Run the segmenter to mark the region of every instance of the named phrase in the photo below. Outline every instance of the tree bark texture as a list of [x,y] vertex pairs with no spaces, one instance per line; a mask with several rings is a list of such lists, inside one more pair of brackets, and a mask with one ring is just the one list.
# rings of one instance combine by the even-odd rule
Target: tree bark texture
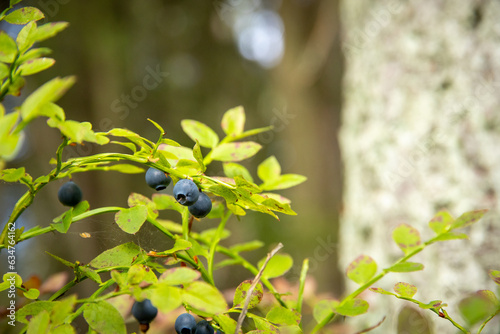
[[[455,320],[464,324],[458,313],[458,301],[469,293],[482,289],[496,290],[494,283],[488,278],[488,269],[499,269],[500,234],[498,193],[500,189],[500,115],[498,111],[500,104],[500,1],[435,0],[423,1],[345,1],[340,5],[343,31],[343,49],[346,60],[344,83],[344,105],[340,138],[345,170],[344,210],[342,215],[340,236],[341,246],[340,262],[343,269],[360,254],[370,255],[379,264],[379,270],[386,267],[403,254],[392,240],[392,231],[398,224],[407,223],[418,228],[424,241],[434,235],[427,224],[436,212],[445,208],[455,217],[467,211],[485,208],[490,210],[480,222],[464,231],[469,234],[471,240],[454,240],[431,245],[413,259],[426,265],[424,271],[407,274],[390,274],[375,285],[391,291],[395,282],[404,281],[418,286],[417,299],[424,302],[440,299],[449,304],[446,309]],[[385,314],[387,319],[379,329],[395,333],[398,310],[409,303],[386,296],[367,292],[361,296],[371,303],[369,314],[352,320],[359,327],[374,325]],[[436,333],[452,333],[453,325],[427,311]],[[498,322],[486,326],[498,333]]]

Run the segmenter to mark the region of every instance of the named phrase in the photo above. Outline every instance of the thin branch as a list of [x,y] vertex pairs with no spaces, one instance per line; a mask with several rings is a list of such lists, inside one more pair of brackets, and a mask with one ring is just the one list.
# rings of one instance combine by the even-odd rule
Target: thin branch
[[283,243],[279,243],[271,252],[267,254],[267,258],[266,259],[252,283],[247,293],[245,300],[244,306],[239,316],[235,332],[235,334],[238,334],[240,330],[247,313],[249,304],[254,290],[261,277],[264,270],[271,258],[283,247]]

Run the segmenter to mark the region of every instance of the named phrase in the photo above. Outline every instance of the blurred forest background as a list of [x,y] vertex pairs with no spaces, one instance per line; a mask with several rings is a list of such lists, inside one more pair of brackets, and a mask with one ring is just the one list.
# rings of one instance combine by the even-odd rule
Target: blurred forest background
[[[234,233],[227,244],[260,239],[270,246],[247,254],[255,264],[279,241],[285,245],[284,251],[294,256],[295,265],[288,277],[297,280],[303,258],[311,258],[311,273],[318,281],[318,290],[341,293],[342,277],[337,267],[337,229],[342,187],[341,164],[337,139],[341,99],[340,87],[342,67],[339,36],[338,1],[262,1],[224,0],[195,2],[177,1],[95,1],[37,0],[22,2],[41,8],[49,21],[68,21],[71,25],[62,34],[43,43],[52,49],[56,64],[49,70],[29,78],[20,98],[9,97],[5,102],[7,109],[19,105],[27,92],[55,76],[77,75],[77,82],[60,101],[69,119],[92,122],[95,130],[106,131],[113,127],[128,128],[148,138],[157,138],[157,130],[146,118],[153,119],[165,128],[168,136],[189,147],[194,143],[180,130],[181,119],[196,119],[209,125],[221,135],[220,121],[225,110],[240,105],[244,106],[247,117],[246,129],[273,125],[275,130],[252,139],[262,144],[264,148],[246,165],[256,178],[256,166],[268,156],[275,155],[281,163],[283,173],[298,173],[308,177],[308,182],[281,193],[290,198],[298,216],[280,216],[281,222],[257,213],[249,213],[239,221],[234,217],[227,227]],[[53,272],[66,270],[44,253],[63,254],[67,260],[87,262],[104,250],[131,239],[150,249],[161,249],[163,240],[153,229],[144,228],[132,238],[113,227],[113,214],[90,220],[72,228],[67,236],[55,234],[33,239],[17,246],[17,265],[22,276],[38,275],[43,281]],[[74,176],[91,206],[125,205],[129,193],[136,192],[151,196],[153,191],[145,184],[143,175],[122,175],[118,173],[94,172]],[[41,119],[30,126],[30,134],[22,154],[11,166],[25,165],[33,176],[47,173],[52,167],[48,163],[60,142],[60,135]],[[62,182],[48,185],[18,223],[28,228],[37,225],[46,226],[65,209],[57,200],[57,191]],[[22,186],[0,184],[0,213],[5,220],[13,204],[25,190]],[[243,280],[251,278],[248,272],[228,270],[219,274],[218,281],[221,287],[233,287]],[[100,152],[99,147],[88,145],[66,151],[66,158]],[[222,176],[222,166],[215,163],[207,173]],[[79,232],[89,232],[93,237],[84,240]],[[9,33],[17,34],[16,26],[11,27]],[[210,225],[210,221],[200,221],[198,225]]]
[[[248,128],[274,125],[274,131],[252,138],[265,148],[245,165],[253,172],[261,161],[274,154],[281,163],[283,172],[307,175],[306,183],[283,192],[299,216],[280,216],[281,222],[256,212],[229,223],[232,236],[228,243],[261,239],[270,247],[247,254],[256,263],[278,241],[295,259],[295,267],[286,275],[292,282],[297,279],[303,258],[311,258],[311,275],[316,281],[317,295],[325,293],[338,298],[344,291],[344,274],[347,264],[361,253],[369,254],[385,267],[401,254],[391,239],[391,230],[404,221],[422,230],[436,211],[447,208],[454,216],[473,209],[491,209],[484,221],[470,229],[471,241],[453,241],[434,247],[421,259],[427,270],[383,281],[389,291],[397,278],[418,285],[421,301],[442,298],[453,306],[464,293],[493,287],[486,270],[498,268],[499,237],[498,216],[500,117],[498,113],[500,4],[493,0],[394,1],[281,0],[221,0],[192,3],[188,1],[107,1],[35,0],[30,3],[44,11],[50,21],[70,21],[70,28],[44,44],[54,49],[55,67],[28,79],[26,93],[54,76],[77,75],[77,84],[59,101],[69,118],[93,123],[96,130],[106,131],[113,127],[128,128],[149,138],[156,138],[158,132],[146,119],[158,121],[170,137],[189,147],[193,144],[180,128],[181,119],[196,119],[218,130],[223,112],[240,104],[245,107]],[[146,248],[163,248],[162,240],[153,229],[144,228],[131,238],[114,227],[112,215],[92,219],[71,229],[68,236],[50,235],[18,244],[18,266],[21,276],[38,275],[42,278],[64,269],[42,252],[65,254],[66,260],[86,262],[104,250],[131,239]],[[123,175],[98,172],[74,175],[91,207],[110,205],[124,206],[131,191],[151,195],[142,175]],[[48,129],[43,119],[32,125],[23,153],[11,166],[26,165],[33,176],[47,173],[52,167],[48,163],[60,142],[59,131]],[[360,317],[360,328],[365,328],[388,316],[380,331],[406,333],[407,323],[416,323],[418,334],[431,333],[430,319],[413,310],[404,318],[394,316],[403,306],[399,300],[389,305],[388,298],[366,294],[374,310],[371,317]],[[48,185],[18,223],[25,226],[47,225],[65,209],[56,199],[59,183]],[[0,214],[3,221],[24,190],[22,186],[0,184]],[[229,289],[250,276],[246,272],[222,271],[216,280]],[[100,147],[88,145],[67,151],[66,158],[100,152]],[[7,109],[19,105],[25,95],[5,100]],[[437,332],[450,332],[450,324],[439,320]],[[222,167],[216,164],[207,173],[222,174]],[[211,221],[201,221],[195,229],[211,225]],[[92,238],[80,238],[79,232],[90,232]]]

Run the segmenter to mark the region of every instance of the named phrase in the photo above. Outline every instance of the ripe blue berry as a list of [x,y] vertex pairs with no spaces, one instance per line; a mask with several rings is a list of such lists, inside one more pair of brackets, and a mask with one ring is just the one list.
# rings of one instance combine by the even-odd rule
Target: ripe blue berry
[[204,193],[200,193],[200,194],[197,201],[192,205],[188,207],[189,212],[195,217],[198,218],[202,218],[206,216],[211,211],[212,207],[212,203],[209,197]]
[[171,182],[172,181],[169,175],[168,177],[164,172],[152,167],[150,167],[147,171],[145,175],[145,179],[147,184],[152,188],[158,191],[165,189]]
[[213,328],[208,321],[204,320],[202,320],[198,322],[193,332],[195,334],[214,334],[214,330]]
[[188,179],[180,179],[175,185],[173,189],[173,194],[175,198],[181,205],[188,206],[193,205],[198,199],[200,193],[196,184],[192,181]]
[[196,328],[196,321],[194,317],[191,314],[187,313],[183,313],[177,317],[174,327],[177,334],[192,334],[194,331],[195,326]]
[[63,184],[60,188],[58,192],[58,198],[61,203],[66,206],[76,206],[82,199],[82,192],[79,186],[72,181],[68,181],[67,183]]
[[142,301],[141,302],[137,301],[133,304],[132,309],[132,314],[140,324],[149,324],[156,316],[158,312],[157,308],[153,306],[150,300],[146,299]]

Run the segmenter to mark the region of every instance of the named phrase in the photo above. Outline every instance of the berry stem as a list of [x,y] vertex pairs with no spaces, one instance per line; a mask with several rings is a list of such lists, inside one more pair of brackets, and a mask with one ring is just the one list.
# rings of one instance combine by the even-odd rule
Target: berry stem
[[214,236],[211,242],[210,247],[208,261],[208,270],[209,276],[213,279],[214,259],[215,253],[217,246],[221,239],[222,234],[224,230],[226,223],[230,217],[232,213],[228,210],[223,217],[222,217],[218,227]]

